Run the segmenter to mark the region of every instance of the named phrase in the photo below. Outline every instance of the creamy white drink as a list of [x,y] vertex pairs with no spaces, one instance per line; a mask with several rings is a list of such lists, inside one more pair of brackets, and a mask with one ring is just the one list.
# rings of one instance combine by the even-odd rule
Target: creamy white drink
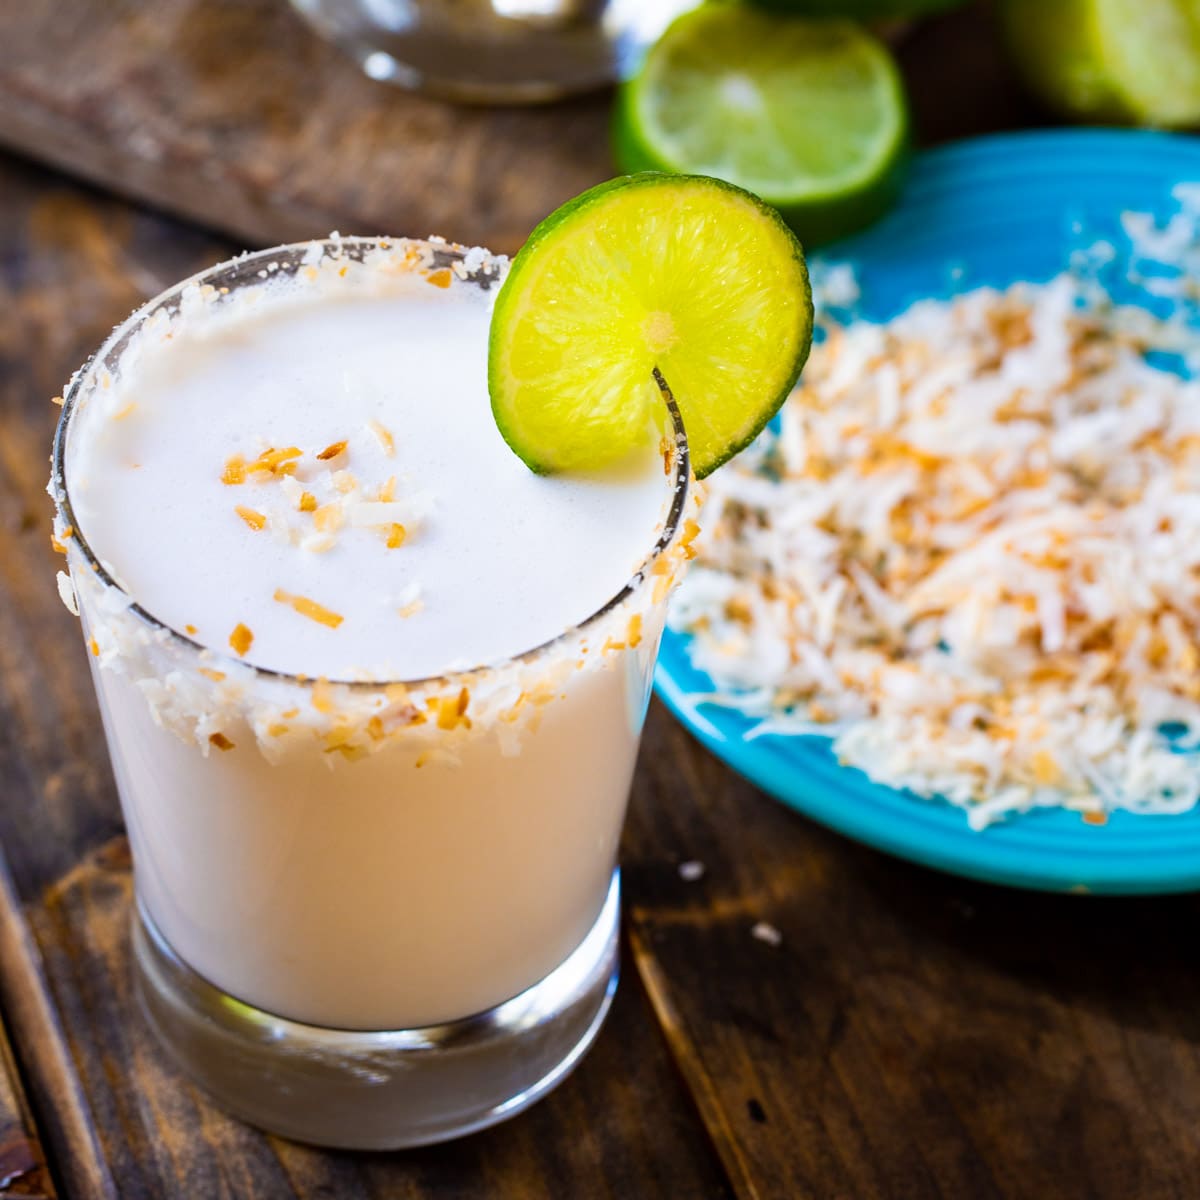
[[58,538],[69,556],[63,596],[81,610],[134,856],[138,894],[150,918],[178,956],[218,988],[260,1009],[314,1025],[363,1030],[423,1027],[482,1011],[530,987],[565,959],[595,923],[608,891],[661,623],[662,601],[686,552],[675,446],[666,442],[604,477],[537,477],[508,450],[492,422],[485,379],[490,300],[505,264],[478,251],[458,256],[435,244],[316,244],[299,270],[278,271],[257,255],[252,278],[229,291],[192,283],[131,327],[73,398],[60,455]]
[[[171,340],[145,352],[128,376],[116,379],[101,413],[78,433],[72,500],[81,529],[96,555],[109,562],[140,604],[172,627],[223,651],[239,623],[254,634],[244,660],[274,670],[335,678],[413,679],[496,661],[538,645],[585,618],[627,582],[651,547],[666,493],[661,456],[651,447],[643,459],[608,477],[536,476],[507,448],[491,417],[486,386],[486,354],[491,292],[468,286],[441,287],[386,257],[352,285],[337,277],[279,284],[269,293],[183,320]],[[342,620],[314,619],[273,598],[277,590],[309,598]],[[445,268],[432,277],[448,284],[453,274]]]

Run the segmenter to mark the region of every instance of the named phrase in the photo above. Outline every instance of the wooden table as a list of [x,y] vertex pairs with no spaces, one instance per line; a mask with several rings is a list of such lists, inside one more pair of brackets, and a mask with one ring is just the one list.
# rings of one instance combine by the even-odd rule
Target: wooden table
[[[342,229],[443,232],[512,250],[538,216],[566,195],[608,174],[604,97],[533,113],[461,112],[371,85],[271,0],[74,0],[0,6],[0,141],[103,188],[102,192],[14,157],[0,159],[0,1091],[0,1197],[617,1197],[951,1197],[1193,1197],[1200,1193],[1200,980],[1189,934],[1197,899],[1098,900],[1021,894],[957,880],[894,861],[832,835],[769,800],[707,755],[656,705],[651,709],[623,851],[627,905],[624,980],[606,1030],[576,1073],[547,1100],[509,1124],[450,1146],[390,1155],[330,1154],[263,1136],[225,1117],[165,1063],[132,1008],[128,965],[129,860],[78,629],[55,597],[44,488],[55,393],[116,320],[166,284],[247,244]],[[912,30],[901,47],[925,140],[1037,121],[1004,71],[983,12],[967,11]],[[752,935],[759,921],[780,931],[778,945]],[[701,879],[682,878],[681,861],[704,863]],[[115,191],[175,214],[134,206]]]

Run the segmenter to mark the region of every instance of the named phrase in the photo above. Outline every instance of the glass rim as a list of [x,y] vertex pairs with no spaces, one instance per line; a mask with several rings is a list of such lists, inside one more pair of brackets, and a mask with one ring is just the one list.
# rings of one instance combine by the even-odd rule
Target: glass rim
[[[652,375],[664,402],[672,433],[671,502],[661,530],[652,547],[617,593],[586,617],[529,649],[476,665],[418,677],[368,679],[319,678],[263,666],[234,657],[179,630],[146,609],[110,573],[92,549],[77,522],[67,484],[67,441],[72,418],[97,374],[152,315],[169,309],[191,286],[212,284],[217,277],[245,286],[261,285],[283,274],[258,275],[264,263],[286,259],[289,267],[300,268],[316,246],[322,249],[322,258],[348,250],[361,256],[372,249],[419,248],[428,252],[435,268],[467,263],[469,247],[430,239],[333,235],[244,253],[206,267],[153,296],[125,318],[72,376],[65,394],[53,441],[51,487],[56,507],[72,533],[66,544],[75,544],[98,581],[129,601],[124,608],[152,631],[189,653],[206,654],[262,680],[310,688],[320,681],[368,693],[395,685],[417,689],[530,663],[592,627],[640,590],[656,562],[669,550],[681,528],[690,491],[690,455],[685,429],[673,392],[656,366]],[[455,273],[460,281],[487,290],[502,279],[504,258],[489,255],[483,264]]]

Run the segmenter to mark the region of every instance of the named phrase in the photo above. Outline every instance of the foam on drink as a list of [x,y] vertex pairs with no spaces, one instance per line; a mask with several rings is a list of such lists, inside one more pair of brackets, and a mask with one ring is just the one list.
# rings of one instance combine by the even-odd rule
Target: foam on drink
[[491,417],[486,386],[486,346],[492,291],[448,285],[451,271],[392,270],[388,259],[348,286],[333,273],[324,282],[280,280],[244,302],[213,306],[173,329],[170,341],[147,346],[137,362],[85,416],[73,442],[71,501],[92,548],[147,611],[212,648],[226,649],[236,628],[250,631],[245,661],[282,671],[337,678],[411,679],[487,663],[530,649],[588,616],[629,579],[650,547],[664,497],[662,462],[655,450],[603,478],[534,475],[505,445]]

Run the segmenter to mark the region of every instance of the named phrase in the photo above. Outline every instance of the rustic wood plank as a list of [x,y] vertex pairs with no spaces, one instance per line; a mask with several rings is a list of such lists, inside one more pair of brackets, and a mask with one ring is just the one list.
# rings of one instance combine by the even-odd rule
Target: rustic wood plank
[[123,1196],[197,1195],[232,1198],[335,1195],[353,1200],[370,1197],[471,1197],[483,1194],[533,1198],[677,1195],[701,1197],[728,1195],[681,1087],[670,1071],[634,971],[628,971],[605,1034],[576,1073],[545,1102],[511,1123],[455,1144],[396,1155],[332,1154],[264,1137],[213,1109],[203,1095],[167,1064],[134,1009],[127,937],[132,890],[126,842],[121,837],[95,851],[29,910],[51,977],[71,981],[59,997],[74,1056]]
[[[227,232],[246,245],[262,245],[324,234],[331,230],[424,235],[435,232],[505,252],[515,252],[533,225],[554,206],[615,171],[609,151],[607,95],[529,111],[453,107],[370,81],[346,58],[316,37],[280,0],[162,0],[146,5],[111,4],[103,0],[31,0],[0,7],[0,142],[128,195]],[[998,45],[987,6],[977,6],[905,28],[898,50],[912,96],[916,128],[922,142],[1045,120],[1022,94]]]
[[130,195],[231,233],[245,244],[268,244],[342,231],[423,235],[435,232],[513,252],[548,209],[612,173],[607,151],[607,101],[604,96],[530,111],[454,107],[368,80],[349,59],[319,38],[280,0],[160,0],[148,5],[111,4],[100,0],[33,0],[0,7],[0,137],[8,146]]
[[[21,1060],[29,1076],[50,1144],[58,1149],[57,1167],[72,1196],[94,1200],[110,1200],[116,1193],[96,1140],[89,1111],[66,1051],[64,1033],[47,994],[40,958],[22,914],[4,858],[0,854],[0,1003],[7,1016]],[[0,1058],[10,1081],[7,1088],[0,1086],[0,1111],[4,1125],[0,1130],[0,1197],[24,1195],[55,1195],[38,1135],[34,1131],[20,1082],[16,1080],[17,1056],[5,1037],[0,1047]]]
[[722,1102],[722,1097],[691,1042],[687,1031],[672,998],[672,989],[665,975],[663,964],[647,944],[636,920],[629,932],[630,953],[682,1074],[736,1195],[747,1200],[759,1200],[761,1194],[756,1183],[754,1170],[748,1161]]
[[[635,961],[647,993],[624,984],[610,1028],[576,1077],[520,1121],[459,1145],[401,1156],[328,1155],[264,1138],[223,1117],[165,1069],[129,1014],[124,922],[130,886],[115,802],[75,627],[51,595],[41,485],[52,413],[38,403],[137,300],[226,252],[226,244],[0,166],[0,499],[0,829],[39,946],[70,1059],[123,1195],[307,1196],[658,1195],[921,1197],[1188,1197],[1196,1190],[1200,1017],[1185,931],[1195,922],[1195,899],[1089,902],[1018,895],[929,874],[846,843],[773,804],[714,762],[653,706],[624,852]],[[370,86],[265,0],[168,0],[143,12],[94,0],[53,8],[43,0],[19,15],[0,9],[0,139],[257,242],[321,232],[331,226],[443,231],[510,250],[549,205],[608,172],[601,101],[536,114],[465,114]],[[1043,120],[1013,86],[980,8],[917,26],[901,49],[923,140]],[[645,994],[692,1098],[667,1065]],[[690,858],[707,864],[701,881],[682,880],[676,864]],[[308,98],[296,78],[315,80],[324,112],[308,112]],[[759,920],[781,931],[778,947],[751,935]],[[721,1161],[717,1167],[691,1107],[694,1103]],[[68,1141],[46,1132],[60,1162]]]
[[56,1195],[33,1119],[27,1105],[7,1032],[0,1027],[0,1199],[5,1200],[17,1197],[42,1197],[48,1200]]
[[[740,1196],[852,1196],[858,1198],[1188,1197],[1200,1172],[1200,988],[1188,933],[1200,915],[1200,896],[1106,899],[1020,893],[953,878],[884,857],[821,829],[766,797],[717,763],[660,709],[653,709],[625,845],[625,874],[639,966],[682,1071],[697,1095]],[[683,880],[677,864],[691,859],[706,865],[701,880]],[[778,946],[752,935],[759,921],[779,930]]]
[[[63,1172],[86,1163],[72,1180],[71,1195],[131,1197],[343,1197],[347,1200],[436,1197],[723,1197],[731,1193],[655,1023],[636,972],[629,969],[606,1030],[577,1072],[547,1100],[507,1125],[447,1147],[394,1155],[332,1155],[265,1137],[222,1114],[165,1063],[134,1010],[128,961],[129,863],[79,631],[55,596],[45,483],[47,449],[57,411],[46,401],[112,324],[146,295],[230,251],[210,238],[60,184],[37,170],[0,163],[0,417],[0,842],[8,852],[16,889],[0,890],[0,980],[37,1111],[57,1114],[43,1132]],[[85,1147],[90,1127],[99,1151]]]
[[[12,1046],[12,1029],[20,1030],[19,1016],[10,996],[6,996],[4,1025],[0,1026],[0,1200],[20,1197],[53,1200],[58,1193],[46,1162],[41,1138],[27,1100]],[[14,934],[27,950],[30,946],[29,933],[22,923],[14,925],[13,918],[19,919],[19,909],[7,879],[7,871],[0,857],[0,995],[4,990],[4,980],[10,973]]]

